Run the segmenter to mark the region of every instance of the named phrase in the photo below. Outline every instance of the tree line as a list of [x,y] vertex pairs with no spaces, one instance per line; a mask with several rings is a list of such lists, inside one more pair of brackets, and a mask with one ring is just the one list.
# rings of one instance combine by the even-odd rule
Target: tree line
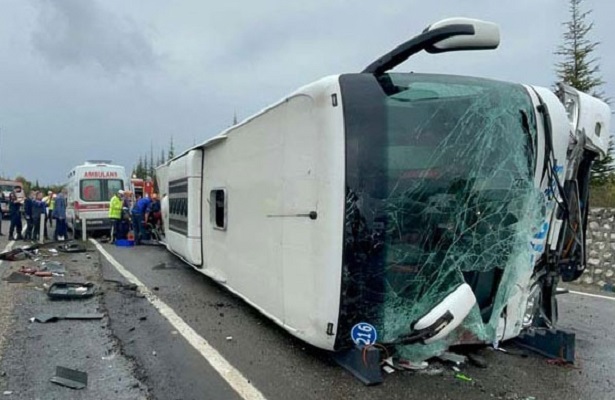
[[175,151],[173,138],[171,137],[168,149],[166,152],[163,148],[157,158],[154,157],[154,151],[153,144],[151,145],[149,154],[140,155],[132,170],[131,176],[140,179],[146,179],[150,178],[155,181],[156,172],[155,169],[175,156]]

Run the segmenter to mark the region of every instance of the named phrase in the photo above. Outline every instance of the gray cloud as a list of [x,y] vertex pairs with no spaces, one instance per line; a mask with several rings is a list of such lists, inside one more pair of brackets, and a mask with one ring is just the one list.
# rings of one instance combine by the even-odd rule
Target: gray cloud
[[150,42],[131,19],[119,17],[100,7],[95,0],[45,0],[32,2],[38,9],[38,27],[32,34],[32,46],[51,64],[58,67],[98,65],[109,73],[155,66],[157,58]]
[[[173,136],[178,151],[213,136],[230,125],[235,110],[241,120],[303,85],[326,75],[357,71],[436,20],[452,16],[466,16],[495,21],[501,26],[502,42],[498,51],[433,55],[421,54],[400,66],[397,70],[481,76],[550,87],[555,81],[553,52],[561,41],[562,22],[568,18],[566,0],[520,0],[505,4],[488,0],[442,0],[436,1],[402,0],[353,2],[349,0],[316,0],[301,2],[275,0],[206,2],[201,0],[170,1],[166,0],[129,1],[121,0],[3,0],[0,24],[0,172],[12,176],[18,173],[43,182],[63,182],[67,170],[89,158],[111,159],[128,168],[153,145],[157,156]],[[615,11],[615,3],[587,0],[586,7],[595,9],[591,17],[596,24],[591,38],[602,42],[597,51],[608,96],[615,98],[615,53],[608,50],[614,46],[614,27],[609,18]]]

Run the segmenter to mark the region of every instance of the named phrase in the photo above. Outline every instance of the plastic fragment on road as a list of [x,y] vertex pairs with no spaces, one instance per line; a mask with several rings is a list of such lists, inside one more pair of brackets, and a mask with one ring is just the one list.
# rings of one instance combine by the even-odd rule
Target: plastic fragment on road
[[232,341],[233,339],[233,337],[231,336],[227,336],[226,339],[228,341]]
[[31,281],[31,277],[18,272],[12,272],[11,274],[4,278],[2,279],[10,283],[26,283]]
[[48,314],[41,314],[34,317],[29,320],[32,322],[46,323],[49,322],[55,322],[62,319],[67,320],[98,320],[103,318],[105,314],[99,313],[70,313],[63,316],[54,315]]
[[418,362],[414,362],[409,360],[399,360],[398,365],[402,368],[408,370],[422,370],[426,369],[429,365],[428,362],[422,361]]
[[29,275],[30,275],[35,273],[39,271],[35,268],[22,266],[19,270],[18,272]]
[[65,274],[66,273],[66,269],[62,263],[57,261],[47,261],[42,263],[41,264],[41,270],[44,271],[49,271],[53,273]]
[[10,391],[5,391],[4,390],[3,395],[10,395],[14,392]]
[[467,360],[467,357],[465,356],[450,352],[445,352],[438,356],[438,358],[444,361],[447,361],[452,362],[458,365],[465,364]]
[[471,382],[474,380],[470,377],[469,377],[464,374],[460,373],[456,373],[455,375],[455,379],[456,378],[459,380],[467,382]]
[[58,250],[62,252],[69,253],[79,253],[86,252],[87,250],[85,246],[79,243],[68,243],[58,246]]
[[56,384],[74,389],[82,389],[87,387],[88,380],[88,376],[86,372],[76,370],[60,366],[57,366],[55,376],[50,379],[50,381]]
[[382,367],[384,371],[388,374],[394,373],[395,371],[395,369],[388,365],[385,365]]
[[82,299],[92,297],[95,293],[95,288],[93,283],[60,282],[56,282],[50,286],[47,293],[49,298],[56,300],[61,300]]

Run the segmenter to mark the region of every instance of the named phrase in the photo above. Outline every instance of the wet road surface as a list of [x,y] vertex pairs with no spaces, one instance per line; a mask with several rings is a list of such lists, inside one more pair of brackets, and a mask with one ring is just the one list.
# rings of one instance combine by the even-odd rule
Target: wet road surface
[[[457,380],[449,366],[439,374],[431,375],[409,372],[398,372],[386,376],[384,384],[374,387],[365,387],[333,362],[327,353],[314,348],[292,337],[249,306],[160,247],[119,248],[104,244],[104,249],[133,274],[197,333],[205,339],[267,399],[347,399],[404,399],[408,398],[439,399],[612,399],[615,388],[613,380],[615,359],[615,301],[570,294],[560,296],[560,326],[577,334],[577,365],[570,367],[549,365],[545,359],[530,354],[512,355],[485,349],[481,352],[488,362],[488,369],[464,365],[462,372],[473,380],[469,382]],[[167,320],[145,299],[117,289],[118,283],[109,282],[104,299],[112,330],[122,344],[122,351],[138,365],[137,376],[148,386],[153,397],[161,399],[230,399],[239,397]],[[101,256],[102,275],[108,279],[125,282],[113,266]]]

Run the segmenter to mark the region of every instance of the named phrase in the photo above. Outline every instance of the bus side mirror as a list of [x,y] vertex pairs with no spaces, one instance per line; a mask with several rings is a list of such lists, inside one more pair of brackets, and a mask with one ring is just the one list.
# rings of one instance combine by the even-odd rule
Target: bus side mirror
[[450,51],[471,50],[487,50],[497,48],[500,42],[500,37],[499,28],[497,24],[491,22],[474,19],[457,17],[441,20],[429,26],[424,32],[431,32],[443,28],[459,26],[471,26],[473,31],[471,34],[461,34],[452,36],[436,42],[425,49],[430,53],[438,53]]

